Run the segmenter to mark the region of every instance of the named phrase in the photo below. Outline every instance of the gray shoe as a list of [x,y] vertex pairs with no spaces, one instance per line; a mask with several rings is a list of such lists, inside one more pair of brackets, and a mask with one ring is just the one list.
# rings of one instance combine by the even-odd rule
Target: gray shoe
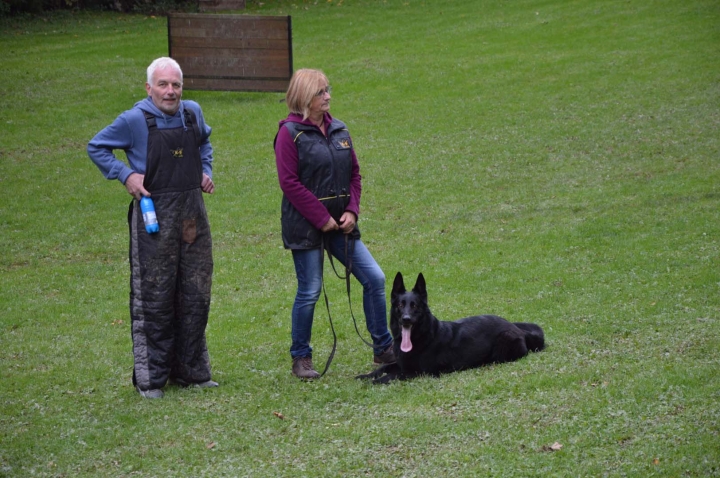
[[164,397],[164,393],[162,390],[158,389],[142,390],[138,388],[137,389],[137,390],[142,397],[148,399],[159,399]]
[[175,384],[181,387],[187,387],[210,388],[214,388],[220,385],[216,382],[211,380],[200,382],[190,383],[182,379],[178,378],[172,378],[171,381]]
[[192,384],[191,386],[202,388],[214,388],[219,386],[218,382],[213,381],[211,380]]
[[392,343],[379,355],[374,355],[374,364],[379,365],[387,364],[391,364],[396,362],[396,358],[394,354],[394,349]]
[[293,359],[292,374],[299,378],[307,380],[315,379],[320,377],[320,374],[315,370],[313,366],[311,357],[297,357]]

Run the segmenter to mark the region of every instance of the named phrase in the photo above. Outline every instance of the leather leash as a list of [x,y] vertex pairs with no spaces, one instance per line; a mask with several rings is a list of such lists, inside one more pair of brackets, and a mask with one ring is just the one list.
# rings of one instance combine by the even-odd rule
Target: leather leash
[[[327,239],[327,235],[323,235],[323,248],[327,253],[332,269],[337,277],[345,280],[349,307],[355,329],[358,336],[364,344],[372,348],[373,344],[365,340],[361,335],[359,331],[352,307],[350,285],[350,277],[352,269],[352,253],[354,249],[354,239],[348,234],[344,234],[345,246],[345,254],[346,260],[345,273],[344,277],[340,275],[335,267],[332,255],[330,251],[329,242]],[[333,334],[333,346],[323,371],[320,375],[321,378],[328,370],[333,359],[337,348],[337,338],[332,319],[329,304],[329,300],[325,289],[324,272],[322,278],[322,287],[330,324],[331,330]]]

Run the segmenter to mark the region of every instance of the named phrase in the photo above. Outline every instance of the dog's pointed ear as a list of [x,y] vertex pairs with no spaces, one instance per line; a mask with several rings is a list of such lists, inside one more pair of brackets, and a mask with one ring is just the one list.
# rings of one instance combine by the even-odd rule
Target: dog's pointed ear
[[403,277],[401,273],[402,272],[398,272],[395,277],[391,293],[391,301],[398,295],[406,292]]
[[413,291],[421,296],[427,301],[427,297],[426,284],[424,277],[422,273],[421,272],[418,276],[415,286],[414,285]]

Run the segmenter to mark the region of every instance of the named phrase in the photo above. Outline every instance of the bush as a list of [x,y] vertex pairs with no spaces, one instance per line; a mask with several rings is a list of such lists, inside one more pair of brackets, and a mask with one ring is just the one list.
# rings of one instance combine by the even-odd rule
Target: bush
[[157,1],[145,0],[0,0],[0,16],[23,14],[38,14],[48,11],[67,9],[92,9],[113,10],[125,12],[136,12],[158,14],[162,14],[173,11],[197,11],[198,0],[161,0]]
[[[133,3],[131,10],[140,13],[161,15],[170,12],[180,11],[187,12],[197,12],[198,8],[198,0],[160,0],[156,1],[150,0],[123,0],[123,3]],[[125,9],[123,11],[131,11]]]

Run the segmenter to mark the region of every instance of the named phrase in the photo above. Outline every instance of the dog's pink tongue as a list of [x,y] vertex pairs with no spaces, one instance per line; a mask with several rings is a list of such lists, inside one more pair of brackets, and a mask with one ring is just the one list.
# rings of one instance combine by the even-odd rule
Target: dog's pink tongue
[[402,339],[400,349],[404,352],[410,352],[412,349],[412,345],[410,337],[411,333],[411,327],[403,327],[401,332],[402,334]]

